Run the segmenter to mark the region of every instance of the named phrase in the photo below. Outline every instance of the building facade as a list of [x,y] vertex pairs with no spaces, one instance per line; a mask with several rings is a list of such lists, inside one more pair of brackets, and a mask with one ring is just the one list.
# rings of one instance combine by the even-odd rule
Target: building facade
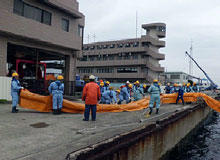
[[55,0],[0,0],[0,5],[0,76],[8,76],[11,69],[16,70],[17,60],[26,60],[39,62],[49,60],[60,60],[65,61],[64,73],[65,79],[70,81],[75,80],[76,58],[77,53],[81,50],[83,41],[84,15],[78,11],[78,2],[75,0],[67,0],[63,1]]
[[197,82],[195,83],[202,84],[202,79],[198,77],[190,75],[184,72],[165,72],[161,74],[160,77],[160,81],[163,85],[167,85],[167,83],[171,83],[172,84],[176,83],[181,84],[186,83],[184,84],[190,83]]
[[84,44],[81,56],[77,61],[77,73],[82,77],[87,76],[93,74],[99,77],[99,78],[119,83],[127,80],[132,81],[138,80],[142,82],[151,82],[155,79],[158,79],[160,73],[164,72],[164,68],[160,66],[159,61],[165,59],[165,55],[158,52],[161,47],[165,47],[165,41],[161,41],[160,38],[165,38],[166,34],[166,25],[163,23],[154,23],[150,24],[145,24],[141,27],[146,30],[146,35],[141,36],[141,38],[130,39],[115,41],[100,42],[89,44]]

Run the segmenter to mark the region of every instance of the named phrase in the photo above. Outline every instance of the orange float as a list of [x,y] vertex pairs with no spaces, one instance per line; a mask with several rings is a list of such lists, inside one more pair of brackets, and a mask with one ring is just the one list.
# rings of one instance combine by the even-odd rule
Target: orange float
[[[52,96],[43,96],[29,92],[28,90],[21,90],[20,97],[20,106],[24,108],[36,110],[42,112],[52,112]],[[119,105],[115,104],[98,104],[97,107],[97,112],[101,113],[104,112],[113,112],[132,111],[141,110],[148,107],[150,98],[148,97],[142,99],[138,101],[134,101],[128,104],[123,104]],[[184,101],[187,102],[196,102],[198,97],[203,97],[203,98],[209,107],[218,112],[220,112],[220,102],[210,97],[203,93],[184,93]],[[74,113],[84,113],[85,105],[81,103],[77,103],[69,101],[64,99],[63,102],[63,106],[62,110],[63,112]],[[161,103],[163,104],[176,103],[177,94],[175,93],[173,94],[165,94],[161,95]]]

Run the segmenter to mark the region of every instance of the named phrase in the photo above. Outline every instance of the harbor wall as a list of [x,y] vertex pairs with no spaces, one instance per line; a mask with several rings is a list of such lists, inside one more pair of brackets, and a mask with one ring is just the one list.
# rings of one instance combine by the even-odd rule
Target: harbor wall
[[69,154],[66,159],[77,160],[133,160],[144,160],[142,159],[155,160],[159,159],[162,157],[173,148],[197,126],[204,120],[205,120],[212,111],[204,102],[199,104],[184,108],[178,111],[167,117],[160,119],[153,123],[143,124],[141,128],[136,129],[129,132],[114,136],[110,139],[104,141],[74,152]]

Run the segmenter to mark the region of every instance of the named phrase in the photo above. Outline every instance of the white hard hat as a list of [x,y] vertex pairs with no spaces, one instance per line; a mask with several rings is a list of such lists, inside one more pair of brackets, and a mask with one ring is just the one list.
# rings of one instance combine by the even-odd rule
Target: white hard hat
[[126,83],[131,83],[128,81],[126,81]]
[[90,75],[89,78],[89,79],[94,80],[95,80],[95,76],[94,75]]

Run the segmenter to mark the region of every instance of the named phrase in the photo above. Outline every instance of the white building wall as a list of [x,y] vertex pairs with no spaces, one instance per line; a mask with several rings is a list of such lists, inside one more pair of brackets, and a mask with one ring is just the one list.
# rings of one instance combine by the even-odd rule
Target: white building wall
[[11,89],[11,78],[5,77],[0,77],[0,99],[4,99],[10,101],[12,100],[10,93]]

